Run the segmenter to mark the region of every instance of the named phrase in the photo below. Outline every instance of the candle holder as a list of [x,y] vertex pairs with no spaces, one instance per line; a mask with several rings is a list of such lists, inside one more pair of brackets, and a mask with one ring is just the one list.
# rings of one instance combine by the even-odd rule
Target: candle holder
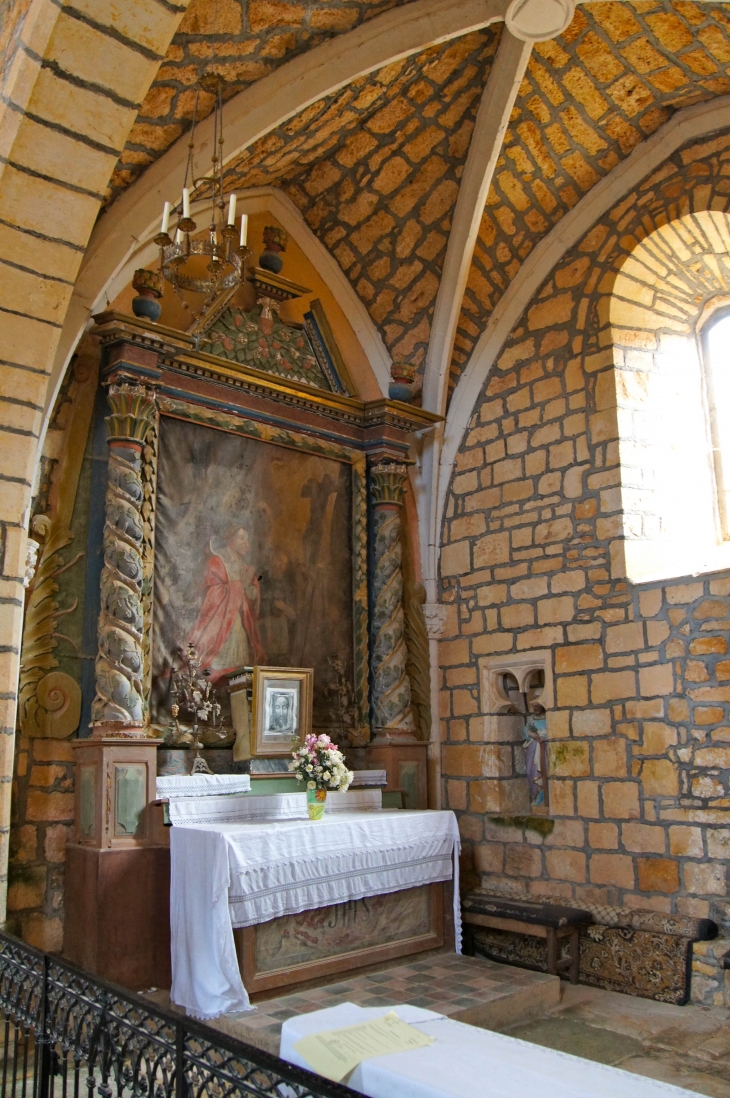
[[201,756],[202,744],[199,739],[200,721],[213,730],[219,727],[221,706],[217,700],[210,678],[210,669],[200,670],[196,648],[191,644],[187,644],[187,654],[183,658],[184,664],[179,668],[173,667],[171,693],[172,703],[170,711],[175,725],[175,738],[179,742],[183,735],[178,719],[182,712],[189,714],[192,719],[191,732],[192,736],[191,749],[195,753],[190,774],[213,773]]
[[[196,321],[203,320],[223,294],[229,294],[246,278],[246,264],[252,254],[246,245],[247,215],[242,215],[240,234],[235,224],[236,195],[226,196],[223,175],[223,132],[222,99],[223,81],[219,74],[209,73],[200,78],[200,88],[215,96],[213,116],[214,144],[211,171],[205,176],[196,176],[194,167],[195,137],[199,90],[196,98],[182,198],[176,206],[166,203],[161,230],[153,239],[160,249],[159,273],[172,287],[186,308],[192,308],[183,295],[187,292],[206,295],[202,307],[192,314]],[[194,198],[209,198],[212,211],[208,235],[199,239],[192,238],[198,227],[189,210],[191,192]],[[171,215],[177,219],[173,237],[167,230]],[[228,197],[228,216],[225,220],[226,197]],[[205,266],[199,261],[206,257],[209,261]]]

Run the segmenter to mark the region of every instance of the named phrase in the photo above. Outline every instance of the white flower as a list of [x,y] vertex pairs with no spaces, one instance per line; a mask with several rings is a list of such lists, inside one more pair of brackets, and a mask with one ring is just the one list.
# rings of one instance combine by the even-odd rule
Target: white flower
[[315,789],[317,784],[313,781],[309,781],[307,784],[307,788],[310,789]]

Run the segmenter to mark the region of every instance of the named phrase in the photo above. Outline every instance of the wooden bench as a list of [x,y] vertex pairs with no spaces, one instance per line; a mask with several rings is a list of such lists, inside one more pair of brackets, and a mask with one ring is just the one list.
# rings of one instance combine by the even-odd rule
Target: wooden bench
[[[462,899],[462,917],[464,934],[463,953],[473,956],[475,951],[474,927],[485,927],[547,939],[547,973],[557,975],[568,969],[570,982],[577,985],[579,977],[580,949],[580,928],[594,922],[592,914],[585,910],[570,908],[553,904],[503,899],[480,891],[472,891]],[[569,939],[569,952],[567,957],[560,959],[560,941]]]

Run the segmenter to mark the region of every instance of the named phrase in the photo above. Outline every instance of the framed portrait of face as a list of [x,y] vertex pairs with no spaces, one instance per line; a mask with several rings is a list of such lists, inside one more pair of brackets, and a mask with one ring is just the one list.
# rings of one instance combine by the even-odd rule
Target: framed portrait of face
[[251,755],[256,756],[290,755],[295,741],[299,742],[311,731],[312,719],[312,670],[254,666],[253,679],[253,723],[251,739]]

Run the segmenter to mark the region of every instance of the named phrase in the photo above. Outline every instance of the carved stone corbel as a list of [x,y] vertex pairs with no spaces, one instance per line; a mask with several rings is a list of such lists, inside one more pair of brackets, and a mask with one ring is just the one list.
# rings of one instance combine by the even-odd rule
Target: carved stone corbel
[[443,635],[446,625],[447,608],[445,604],[425,602],[423,606],[423,613],[426,625],[427,633],[429,639],[438,639]]
[[145,576],[145,537],[149,522],[146,512],[144,456],[150,437],[156,433],[158,415],[154,388],[139,384],[136,380],[121,378],[110,386],[108,394],[111,414],[105,421],[109,430],[109,459],[103,542],[104,562],[101,575],[101,603],[96,664],[96,694],[92,707],[93,737],[116,736],[139,738],[145,736],[146,712],[145,665],[145,613],[143,583]]

